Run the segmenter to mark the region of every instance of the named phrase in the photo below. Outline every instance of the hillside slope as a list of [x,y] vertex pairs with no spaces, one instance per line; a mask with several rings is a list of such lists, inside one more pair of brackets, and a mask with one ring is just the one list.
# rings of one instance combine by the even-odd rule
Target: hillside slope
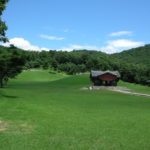
[[135,48],[128,50],[118,53],[113,54],[109,57],[116,59],[117,59],[130,63],[141,64],[149,66],[150,64],[150,45],[146,45],[142,47]]

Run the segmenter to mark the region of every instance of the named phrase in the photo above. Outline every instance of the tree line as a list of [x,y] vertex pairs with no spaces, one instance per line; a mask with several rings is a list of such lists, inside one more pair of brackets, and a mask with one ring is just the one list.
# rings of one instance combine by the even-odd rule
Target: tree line
[[70,75],[82,73],[86,72],[90,72],[92,70],[103,70],[101,71],[110,70],[117,70],[120,72],[122,80],[128,82],[140,84],[146,84],[146,81],[150,79],[150,69],[148,66],[140,64],[129,63],[106,54],[98,51],[79,50],[75,50],[70,52],[62,51],[53,51],[55,50],[36,52],[38,51],[25,51],[17,48],[12,45],[11,46],[7,48],[7,47],[0,46],[0,84],[1,88],[7,82],[9,78],[13,78],[14,77],[23,70],[28,70],[34,68],[39,68],[53,70],[60,72],[65,72]]
[[101,71],[110,70],[117,70],[119,71],[121,75],[121,79],[124,81],[129,82],[141,84],[146,84],[146,81],[150,79],[150,68],[146,65],[136,63],[127,62],[123,60],[116,58],[112,57],[112,55],[108,55],[104,53],[96,51],[80,50],[76,50],[69,52],[59,51],[49,50],[51,51],[33,52],[26,52],[28,56],[28,61],[26,62],[25,69],[36,68],[51,69],[64,72],[71,75],[81,73],[88,72],[92,70],[103,70]]

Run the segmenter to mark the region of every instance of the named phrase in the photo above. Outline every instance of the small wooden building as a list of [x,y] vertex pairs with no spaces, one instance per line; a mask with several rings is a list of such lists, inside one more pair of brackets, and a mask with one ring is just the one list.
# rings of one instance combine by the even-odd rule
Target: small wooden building
[[94,85],[101,86],[103,85],[108,86],[117,86],[117,82],[119,81],[120,77],[120,73],[117,71],[111,71],[107,70],[109,71],[91,71],[90,76],[90,78]]

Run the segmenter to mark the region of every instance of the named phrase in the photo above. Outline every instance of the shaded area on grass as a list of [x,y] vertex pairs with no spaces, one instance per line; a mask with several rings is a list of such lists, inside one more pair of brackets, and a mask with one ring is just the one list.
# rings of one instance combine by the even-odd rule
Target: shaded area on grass
[[18,96],[8,95],[3,91],[2,92],[0,88],[0,97],[9,98],[14,99],[18,98]]

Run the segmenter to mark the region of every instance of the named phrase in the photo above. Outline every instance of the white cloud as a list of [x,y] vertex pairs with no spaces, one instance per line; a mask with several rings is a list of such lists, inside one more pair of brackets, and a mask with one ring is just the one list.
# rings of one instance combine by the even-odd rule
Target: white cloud
[[19,38],[15,37],[17,38],[13,38],[9,40],[10,41],[1,45],[6,46],[7,46],[7,47],[11,45],[9,44],[12,44],[17,47],[25,50],[42,51],[40,50],[50,50],[47,48],[41,48],[37,46],[33,45],[28,41],[23,38]]
[[120,52],[120,51],[132,48],[138,47],[144,45],[144,42],[138,42],[130,40],[124,39],[117,39],[119,40],[115,40],[107,41],[107,45],[103,47],[100,48],[101,51],[108,53],[113,53]]
[[144,43],[142,42],[137,42],[125,39],[118,39],[120,40],[116,40],[108,41],[108,44],[114,47],[122,48],[123,47],[136,47],[141,45],[142,44]]
[[[117,40],[111,40],[106,42],[106,46],[101,47],[88,45],[82,45],[72,44],[67,47],[63,47],[63,48],[57,50],[69,51],[76,50],[88,49],[86,50],[94,50],[101,51],[107,53],[112,53],[121,52],[122,50],[126,50],[128,49],[137,47],[142,46],[145,44],[144,42],[128,40],[126,39],[119,39]],[[4,46],[10,46],[8,45],[12,44],[17,47],[25,50],[31,50],[38,51],[47,50],[47,51],[50,49],[46,48],[42,48],[38,46],[33,45],[28,41],[23,38],[19,38],[15,37],[17,38],[13,38],[9,40],[9,43],[1,44]]]
[[64,40],[64,38],[62,37],[51,36],[42,34],[41,33],[40,37],[45,39],[52,40]]
[[100,51],[111,54],[112,53],[121,52],[119,51],[126,50],[132,48],[138,47],[144,45],[144,42],[138,42],[125,39],[118,39],[120,40],[115,40],[107,41],[107,45],[102,47],[92,46],[86,45],[88,46],[84,45],[69,45],[68,47],[60,49],[65,51],[80,50],[84,49],[91,50],[95,50]]
[[86,50],[99,50],[99,48],[95,46],[91,46],[81,45],[74,45],[73,44],[69,45],[69,46],[65,48],[65,47],[59,50],[67,51],[78,50],[88,49]]
[[118,31],[120,32],[116,32],[109,34],[109,36],[114,37],[126,35],[129,36],[133,34],[133,32],[129,31]]

